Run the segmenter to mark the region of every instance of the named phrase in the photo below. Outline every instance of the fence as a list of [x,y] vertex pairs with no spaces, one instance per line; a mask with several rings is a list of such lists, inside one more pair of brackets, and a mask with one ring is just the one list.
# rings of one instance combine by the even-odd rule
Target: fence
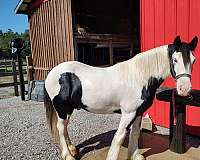
[[[4,79],[11,81],[10,80],[10,79],[14,82],[6,82],[0,83],[0,88],[3,87],[5,87],[14,86],[15,94],[15,96],[18,96],[19,94],[18,89],[19,81],[18,83],[18,78],[17,78],[19,74],[18,62],[15,59],[11,60],[0,60],[0,78],[4,77],[2,78],[6,78]],[[26,68],[26,62],[23,62],[22,66],[23,70],[23,74],[26,74],[27,73]],[[5,77],[9,77],[11,76],[14,78],[9,78],[5,79],[7,78]],[[24,82],[27,83],[27,81]]]

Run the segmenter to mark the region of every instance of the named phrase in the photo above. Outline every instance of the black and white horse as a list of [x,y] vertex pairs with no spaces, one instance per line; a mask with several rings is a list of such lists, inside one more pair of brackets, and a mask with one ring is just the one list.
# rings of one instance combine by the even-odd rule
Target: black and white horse
[[196,47],[199,39],[195,36],[190,43],[182,42],[179,36],[177,36],[172,44],[159,47],[150,50],[137,55],[133,58],[127,61],[105,68],[99,68],[90,66],[77,62],[73,61],[61,63],[50,71],[45,81],[46,97],[45,103],[47,112],[47,117],[53,136],[58,138],[61,149],[62,158],[66,160],[75,160],[76,148],[70,141],[67,130],[67,125],[74,109],[83,109],[89,112],[100,114],[115,113],[121,113],[121,120],[117,131],[114,137],[106,159],[109,160],[117,160],[120,148],[130,127],[131,129],[128,148],[128,159],[137,160],[141,160],[145,158],[139,154],[138,147],[138,139],[140,132],[140,125],[143,112],[151,106],[157,89],[166,78],[171,74],[176,82],[177,93],[182,96],[187,96],[191,89],[191,76],[192,66],[195,60],[192,52]]

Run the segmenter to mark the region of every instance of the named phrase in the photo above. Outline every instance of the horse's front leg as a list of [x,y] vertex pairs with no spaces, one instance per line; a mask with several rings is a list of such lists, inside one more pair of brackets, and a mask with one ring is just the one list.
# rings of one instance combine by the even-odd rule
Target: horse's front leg
[[142,115],[137,115],[131,127],[131,129],[129,137],[128,153],[128,160],[144,160],[145,158],[139,153],[138,146],[138,142],[140,134],[141,123]]
[[122,116],[120,122],[119,127],[112,141],[111,146],[108,153],[106,160],[117,160],[118,158],[119,153],[120,149],[121,146],[123,142],[127,132],[127,128],[134,118],[136,113],[137,112],[127,113],[123,113],[122,111]]
[[58,117],[57,126],[59,134],[60,145],[61,149],[61,155],[64,160],[75,160],[74,156],[73,158],[72,155],[70,153],[69,149],[66,142],[64,132],[65,128],[64,130],[64,123],[65,125],[64,119],[59,118],[59,115]]

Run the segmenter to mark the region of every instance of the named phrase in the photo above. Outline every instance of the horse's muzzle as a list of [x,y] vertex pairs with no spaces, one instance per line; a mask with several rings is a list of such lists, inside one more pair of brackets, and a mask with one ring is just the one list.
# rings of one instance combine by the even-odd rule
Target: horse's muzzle
[[178,95],[183,96],[188,96],[192,88],[191,82],[189,77],[182,77],[178,79],[177,82],[177,91]]

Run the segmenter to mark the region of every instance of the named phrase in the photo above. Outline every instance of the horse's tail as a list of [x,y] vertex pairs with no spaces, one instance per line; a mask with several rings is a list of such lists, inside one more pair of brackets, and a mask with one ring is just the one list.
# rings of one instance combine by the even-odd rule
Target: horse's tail
[[59,144],[59,136],[57,126],[57,115],[55,110],[53,106],[53,104],[46,90],[46,88],[44,85],[44,105],[46,109],[46,114],[47,122],[49,126],[49,128],[51,132],[53,138],[56,143]]

